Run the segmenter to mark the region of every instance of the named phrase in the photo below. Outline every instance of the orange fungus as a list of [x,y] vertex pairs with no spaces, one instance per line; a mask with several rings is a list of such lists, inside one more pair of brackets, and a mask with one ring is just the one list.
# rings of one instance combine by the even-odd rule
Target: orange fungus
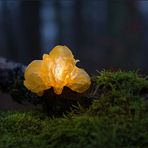
[[61,94],[64,87],[65,86],[70,88],[70,89],[79,93],[86,91],[89,87],[91,83],[90,78],[86,71],[82,69],[77,67],[76,64],[78,60],[75,60],[73,55],[71,51],[68,47],[59,45],[59,46],[54,47],[49,54],[44,54],[42,60],[35,60],[30,63],[26,69],[24,76],[25,77],[24,84],[29,90],[41,96],[45,90],[49,89],[49,88],[53,87],[55,93],[59,95],[60,94]]

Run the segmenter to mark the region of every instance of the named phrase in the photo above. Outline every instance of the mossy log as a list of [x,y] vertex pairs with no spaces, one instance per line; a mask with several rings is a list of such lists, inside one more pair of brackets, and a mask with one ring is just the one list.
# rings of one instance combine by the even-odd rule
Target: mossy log
[[[52,88],[45,91],[43,96],[40,97],[26,89],[23,84],[24,78],[24,74],[25,66],[20,64],[7,61],[9,60],[0,59],[0,90],[4,92],[8,92],[13,98],[16,102],[22,103],[27,101],[34,105],[41,104],[46,112],[50,115],[61,115],[66,112],[70,110],[75,106],[81,105],[85,108],[89,108],[93,101],[105,101],[107,105],[99,108],[94,106],[94,112],[98,112],[97,111],[102,109],[102,113],[108,109],[110,113],[110,109],[108,107],[113,105],[122,103],[123,107],[127,108],[127,104],[131,98],[137,100],[141,100],[140,98],[147,100],[148,96],[148,82],[147,77],[142,76],[134,72],[125,72],[121,71],[113,72],[104,70],[102,71],[92,78],[92,85],[88,91],[81,94],[75,92],[65,87],[61,95],[56,95]],[[114,109],[118,111],[118,107]],[[131,109],[126,109],[129,110]]]
[[[33,100],[32,103],[41,103],[50,116],[54,116],[54,118],[50,118],[40,110],[28,112],[20,112],[10,111],[6,112],[0,111],[0,131],[1,135],[0,142],[1,147],[14,147],[18,148],[29,147],[40,147],[42,148],[51,147],[72,148],[70,147],[80,148],[85,147],[89,148],[102,147],[148,147],[148,82],[147,77],[142,76],[134,72],[126,72],[120,71],[114,72],[103,70],[94,77],[92,85],[88,91],[81,95],[74,92],[67,88],[65,88],[62,94],[58,96],[54,94],[52,89],[46,91],[42,97],[38,97],[26,89],[23,84],[23,73],[15,73],[13,82],[5,84],[6,83],[0,83],[2,90],[11,93],[12,96],[20,102]],[[78,108],[69,108],[76,104]],[[82,105],[77,105],[78,101]],[[67,114],[63,116],[62,112]],[[4,77],[2,77],[4,81]]]

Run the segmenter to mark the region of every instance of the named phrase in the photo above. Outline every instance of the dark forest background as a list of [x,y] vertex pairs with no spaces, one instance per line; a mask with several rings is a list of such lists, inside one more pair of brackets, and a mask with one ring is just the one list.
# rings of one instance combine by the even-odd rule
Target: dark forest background
[[114,70],[121,69],[140,69],[145,72],[148,72],[148,39],[147,41],[148,33],[148,0],[48,0],[0,0],[0,56],[25,64],[29,64],[33,59],[40,59],[43,53],[47,53],[55,46],[59,44],[68,46],[73,52],[76,58],[81,60],[80,66],[83,66],[89,72],[95,73],[96,69],[99,70],[103,68],[110,68]]

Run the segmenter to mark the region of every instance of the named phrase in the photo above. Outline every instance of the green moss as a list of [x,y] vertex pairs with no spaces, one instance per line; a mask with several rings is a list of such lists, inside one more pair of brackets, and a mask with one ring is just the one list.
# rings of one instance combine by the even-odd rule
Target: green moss
[[142,114],[147,110],[148,106],[147,100],[148,88],[148,82],[145,77],[140,76],[136,73],[132,72],[124,72],[120,71],[116,72],[102,71],[96,78],[96,90],[95,90],[97,98],[98,99],[94,100],[93,104],[90,108],[90,113],[94,115],[98,114],[99,116],[102,115],[111,115],[109,116],[123,115],[128,116],[126,115],[134,116]]
[[48,119],[48,118],[41,119],[36,116],[32,116],[32,113],[23,113],[11,112],[9,116],[8,112],[5,117],[1,118],[1,124],[0,129],[1,133],[0,138],[0,144],[2,148],[9,147],[14,147],[18,148],[23,147],[49,147],[72,148],[70,147],[76,148],[87,147],[85,148],[100,147],[134,146],[145,147],[148,143],[148,132],[147,134],[148,128],[147,129],[148,119],[143,119],[139,120],[126,117],[118,119],[119,118],[109,118],[104,116],[100,118],[96,117],[92,117],[87,115],[78,116],[71,118]]
[[0,146],[3,148],[11,147],[20,148],[33,147],[48,148],[52,147],[65,148],[80,148],[113,147],[148,147],[148,102],[147,98],[148,88],[148,81],[144,78],[136,73],[132,72],[122,72],[120,71],[116,72],[102,71],[95,79],[96,83],[95,90],[92,91],[92,95],[95,99],[94,100],[88,109],[80,107],[68,113],[68,115],[58,118],[50,118],[46,116],[42,113],[38,111],[26,112],[20,112],[10,111],[6,112],[2,111],[0,113]]

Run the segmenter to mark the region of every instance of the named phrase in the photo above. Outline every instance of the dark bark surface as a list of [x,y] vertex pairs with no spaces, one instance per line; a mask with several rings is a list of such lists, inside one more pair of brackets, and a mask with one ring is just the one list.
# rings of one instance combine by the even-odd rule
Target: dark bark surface
[[[27,100],[31,98],[32,98],[33,95],[35,99],[37,97],[26,90],[22,84],[24,71],[25,70],[25,66],[19,63],[13,62],[1,57],[0,60],[0,97],[0,109],[11,109],[26,110],[30,109],[34,107],[31,103],[32,103],[31,100]],[[25,100],[26,98],[26,102]]]
[[14,84],[17,79],[23,79],[23,75],[25,68],[25,66],[20,64],[21,63],[16,63],[8,60],[4,58],[0,58],[0,90],[6,92],[8,92],[10,87]]

